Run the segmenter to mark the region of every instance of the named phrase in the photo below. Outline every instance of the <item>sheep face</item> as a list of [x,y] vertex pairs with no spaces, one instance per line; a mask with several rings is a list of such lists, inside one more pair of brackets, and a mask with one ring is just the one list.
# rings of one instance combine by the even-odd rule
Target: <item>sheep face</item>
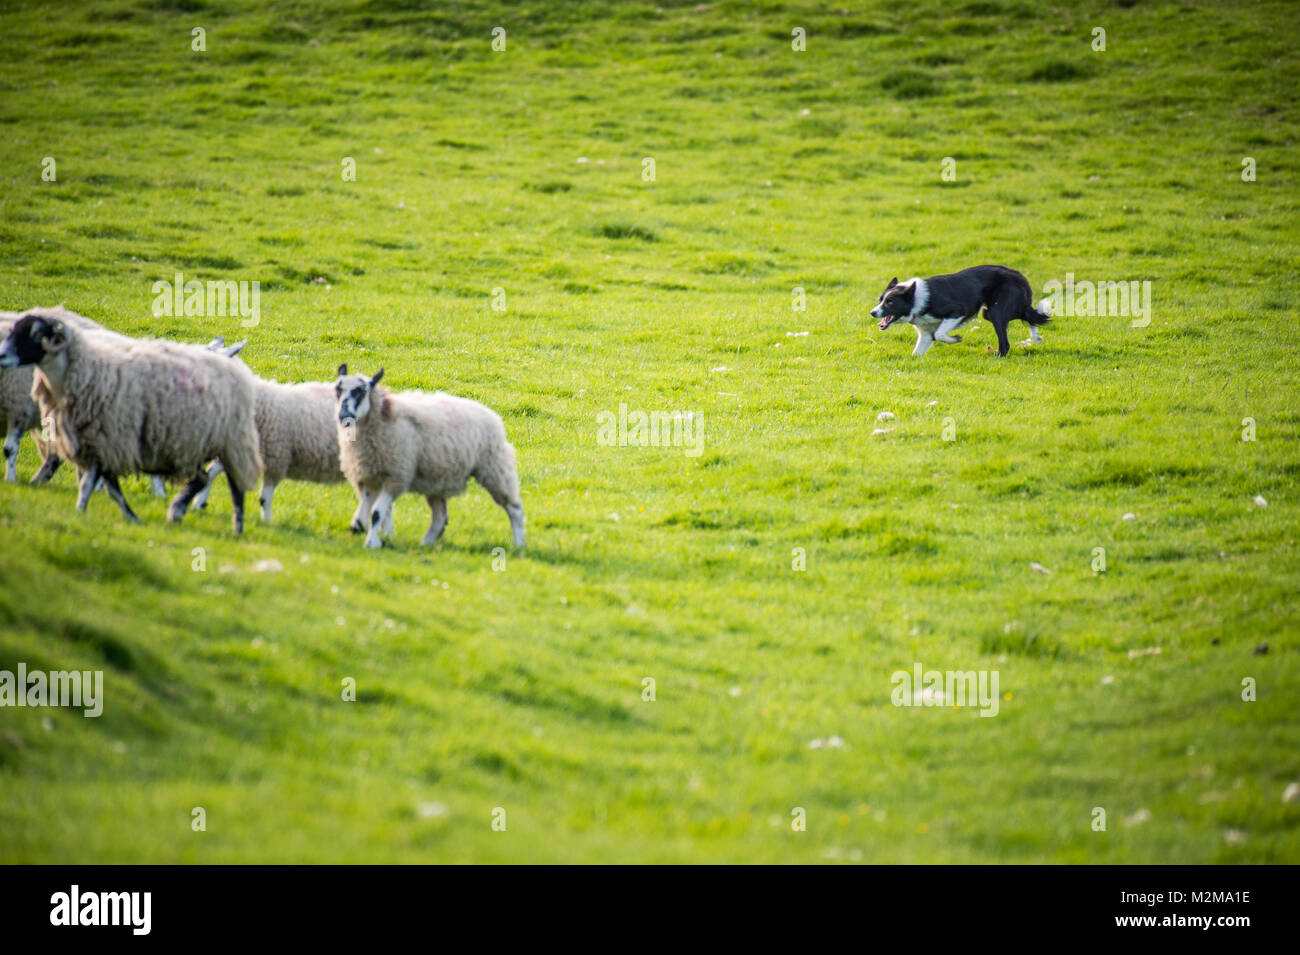
[[68,331],[62,322],[28,314],[18,320],[0,346],[0,368],[10,369],[25,365],[38,365],[49,355],[63,351],[68,345]]
[[381,367],[373,377],[348,374],[346,363],[338,368],[338,379],[335,386],[336,405],[340,424],[347,428],[353,427],[371,411],[371,395],[384,373]]

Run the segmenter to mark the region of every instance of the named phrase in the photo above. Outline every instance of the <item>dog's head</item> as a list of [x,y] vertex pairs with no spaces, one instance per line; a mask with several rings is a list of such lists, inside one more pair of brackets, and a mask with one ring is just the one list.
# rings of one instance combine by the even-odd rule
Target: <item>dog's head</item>
[[375,403],[371,396],[382,399],[382,396],[374,395],[377,386],[384,373],[381,367],[373,377],[348,373],[347,364],[339,366],[335,390],[336,405],[340,424],[349,428],[354,427],[359,419],[365,418]]
[[896,277],[890,280],[877,305],[871,312],[872,317],[880,319],[879,328],[883,330],[898,320],[906,318],[914,309],[915,301],[916,283],[912,281],[900,286]]

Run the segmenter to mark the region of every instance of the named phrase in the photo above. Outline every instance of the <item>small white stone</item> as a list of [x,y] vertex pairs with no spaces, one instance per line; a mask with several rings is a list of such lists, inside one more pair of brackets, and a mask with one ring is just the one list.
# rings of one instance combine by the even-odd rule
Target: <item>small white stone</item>
[[1256,495],[1253,499],[1254,504],[1262,508],[1267,506],[1267,502],[1265,498],[1260,495]]
[[422,819],[440,818],[447,815],[448,809],[444,804],[434,801],[420,802],[416,808],[417,815]]

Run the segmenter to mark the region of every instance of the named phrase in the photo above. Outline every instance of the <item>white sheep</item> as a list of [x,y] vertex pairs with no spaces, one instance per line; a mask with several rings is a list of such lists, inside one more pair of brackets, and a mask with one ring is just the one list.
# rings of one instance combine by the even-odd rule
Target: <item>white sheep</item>
[[36,365],[33,392],[43,417],[52,419],[56,453],[84,468],[77,507],[83,511],[99,479],[128,520],[139,521],[120,490],[118,475],[140,472],[170,476],[189,481],[171,502],[168,517],[173,523],[181,520],[193,496],[206,484],[204,465],[218,456],[224,462],[230,481],[236,534],[242,532],[244,493],[257,482],[261,467],[254,416],[255,393],[253,376],[244,365],[201,347],[156,340],[134,340],[78,329],[60,320],[27,314],[14,325],[0,347],[0,368]]
[[431,524],[421,543],[431,546],[438,540],[447,523],[446,499],[463,493],[472,476],[508,514],[515,547],[525,546],[524,521],[513,447],[508,443],[501,416],[480,403],[440,392],[432,394],[416,391],[393,393],[377,387],[383,375],[382,367],[373,378],[348,374],[347,365],[341,365],[335,387],[341,468],[360,498],[367,531],[366,548],[382,547],[380,531],[392,535],[392,507],[395,499],[408,491],[423,495],[432,510]]
[[[6,480],[16,481],[15,463],[21,434],[36,426],[40,420],[39,408],[31,393],[35,366],[21,366],[10,370],[0,370],[0,421],[9,409],[13,409],[9,416],[11,423],[12,453],[8,437],[5,444]],[[0,312],[0,341],[6,336],[14,323],[25,314],[60,320],[83,329],[95,330],[105,336],[124,340],[128,337],[104,328],[91,320],[58,306],[53,308],[33,308],[24,313]],[[34,438],[44,462],[30,483],[39,484],[48,482],[61,466],[62,460],[39,435]],[[224,337],[218,336],[204,347],[232,358],[247,344],[247,339],[228,347],[224,343]],[[162,475],[151,475],[152,492],[158,497],[166,497],[166,484]],[[102,486],[102,477],[94,489]],[[20,400],[18,392],[25,388]]]
[[[5,481],[12,482],[17,480],[16,462],[22,437],[27,431],[37,429],[40,422],[39,406],[31,395],[34,371],[31,366],[0,370],[0,425],[5,431],[3,450],[5,462]],[[4,338],[23,315],[28,314],[62,321],[71,326],[86,329],[103,329],[91,320],[58,306],[46,308],[33,308],[24,313],[0,311],[0,339]],[[52,463],[47,473],[44,465],[33,482],[38,483],[47,479],[60,462],[56,455],[51,459],[47,446],[38,433],[35,440],[42,459]]]
[[[330,383],[285,384],[256,378],[256,402],[255,417],[264,467],[260,497],[262,520],[271,522],[273,496],[278,484],[287,479],[323,484],[341,483],[345,480],[340,465],[334,398]],[[194,500],[194,507],[205,507],[212,480],[224,469],[218,460],[208,472],[209,485]],[[360,506],[353,519],[354,527],[362,519]]]

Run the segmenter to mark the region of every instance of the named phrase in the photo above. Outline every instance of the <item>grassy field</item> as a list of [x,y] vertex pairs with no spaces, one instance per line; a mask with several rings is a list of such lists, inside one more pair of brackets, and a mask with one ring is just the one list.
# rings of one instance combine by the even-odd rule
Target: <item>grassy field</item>
[[[281,380],[330,380],[341,361],[400,387],[445,388],[498,409],[518,451],[530,545],[509,555],[507,519],[477,487],[451,503],[448,533],[434,551],[417,546],[429,516],[418,497],[398,501],[395,547],[367,553],[345,527],[354,505],[346,486],[282,485],[274,524],[231,535],[228,494],[174,527],[141,478],[124,485],[144,524],[129,527],[103,494],[78,516],[71,474],[27,487],[40,460],[26,441],[16,485],[0,485],[0,669],[103,669],[106,701],[98,720],[67,709],[0,709],[0,862],[1299,862],[1300,807],[1282,794],[1300,775],[1298,272],[1297,32],[1294,4],[966,2],[856,4],[850,13],[809,3],[510,3],[494,11],[418,0],[306,3],[105,0],[79,5],[3,4],[0,27],[0,309],[60,303],[125,332],[190,340],[252,338],[243,356],[256,373]],[[931,275],[986,261],[1022,269],[1038,291],[1050,280],[1150,281],[1151,325],[1122,316],[1064,316],[999,360],[988,324],[915,360],[911,329],[877,330],[867,313],[891,276]],[[260,282],[261,319],[153,316],[153,282],[184,278]],[[925,669],[998,672],[1000,708],[893,706],[892,673]],[[602,445],[597,416],[620,410],[695,414],[704,449]]]

